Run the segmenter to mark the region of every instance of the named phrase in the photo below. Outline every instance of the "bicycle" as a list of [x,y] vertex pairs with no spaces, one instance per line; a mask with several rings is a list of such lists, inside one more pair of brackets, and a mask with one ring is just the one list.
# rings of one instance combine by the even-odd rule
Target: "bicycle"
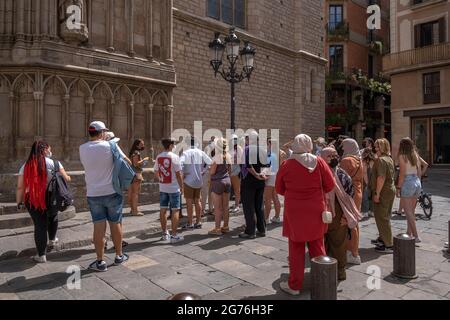
[[422,179],[422,189],[420,194],[418,198],[418,202],[421,207],[422,208],[427,219],[431,219],[431,218],[433,211],[432,195],[429,193],[424,192],[423,187],[423,181],[426,177],[425,175]]

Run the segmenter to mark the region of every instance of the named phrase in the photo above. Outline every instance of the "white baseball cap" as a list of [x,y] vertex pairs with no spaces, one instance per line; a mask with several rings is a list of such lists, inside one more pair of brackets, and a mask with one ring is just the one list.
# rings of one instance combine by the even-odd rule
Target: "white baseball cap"
[[95,132],[109,131],[109,130],[106,126],[102,121],[95,121],[91,123],[89,127],[89,131],[97,131]]

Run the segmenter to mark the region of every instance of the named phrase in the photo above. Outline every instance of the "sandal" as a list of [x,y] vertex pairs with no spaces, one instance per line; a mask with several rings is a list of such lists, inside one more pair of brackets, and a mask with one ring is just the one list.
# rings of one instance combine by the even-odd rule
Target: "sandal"
[[230,232],[230,228],[228,227],[222,227],[221,230],[222,233],[225,234],[229,233]]
[[207,233],[210,235],[217,236],[222,236],[223,234],[221,229],[215,228]]

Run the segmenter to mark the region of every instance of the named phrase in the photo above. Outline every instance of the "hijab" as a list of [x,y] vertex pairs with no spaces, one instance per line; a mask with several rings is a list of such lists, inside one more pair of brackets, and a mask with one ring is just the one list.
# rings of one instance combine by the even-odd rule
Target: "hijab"
[[345,139],[342,143],[343,155],[344,159],[346,157],[360,157],[360,151],[358,143],[353,139],[349,138],[347,139]]
[[296,136],[292,145],[291,148],[293,152],[291,158],[296,160],[311,173],[316,169],[318,161],[316,156],[310,153],[313,151],[313,144],[312,140],[309,136],[304,134],[299,134],[301,135]]

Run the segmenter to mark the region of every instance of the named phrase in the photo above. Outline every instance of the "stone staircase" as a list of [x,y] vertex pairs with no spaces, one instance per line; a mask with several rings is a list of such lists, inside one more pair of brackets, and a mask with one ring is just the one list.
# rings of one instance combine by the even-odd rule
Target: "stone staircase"
[[[12,233],[17,229],[27,230],[32,233],[32,228],[27,228],[33,226],[33,222],[27,211],[23,211],[19,212],[17,209],[15,196],[17,176],[14,174],[0,174],[0,236]],[[84,176],[84,172],[80,171],[68,172],[72,178],[69,187],[74,197],[74,206],[59,214],[59,221],[62,222],[69,220],[75,217],[77,212],[84,212],[88,211]],[[145,181],[142,186],[140,201],[140,205],[146,205],[154,203],[159,203],[159,193],[158,184],[154,182],[152,171],[148,170],[144,172]],[[127,195],[125,193],[125,203]]]

